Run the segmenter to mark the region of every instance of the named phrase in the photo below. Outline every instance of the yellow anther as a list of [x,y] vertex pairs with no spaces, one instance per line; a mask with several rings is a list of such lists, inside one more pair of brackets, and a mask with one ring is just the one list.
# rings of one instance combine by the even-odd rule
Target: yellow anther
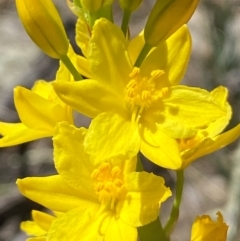
[[138,67],[134,67],[133,70],[129,75],[130,78],[134,78],[139,74],[140,70]]
[[121,169],[118,167],[116,166],[112,169],[111,174],[112,176],[116,178],[120,176],[121,174]]
[[102,163],[102,164],[99,168],[100,171],[107,170],[110,168],[110,164],[106,162]]
[[197,135],[196,136],[192,138],[178,139],[179,146],[181,151],[184,151],[194,147],[198,145],[197,144],[201,142],[204,139],[201,136]]
[[165,74],[165,71],[161,70],[155,70],[151,72],[151,76],[155,78],[158,77],[159,77],[164,74]]
[[120,190],[123,185],[123,181],[122,178],[123,178],[121,169],[117,166],[112,167],[110,163],[106,162],[103,162],[98,168],[93,171],[92,175],[91,175],[94,181],[94,189],[96,193],[101,204],[106,208],[114,209],[119,195]]
[[92,172],[91,177],[92,179],[96,179],[98,176],[100,172],[99,169],[96,169]]
[[115,179],[114,182],[114,183],[117,187],[121,187],[123,185],[123,181],[119,179]]

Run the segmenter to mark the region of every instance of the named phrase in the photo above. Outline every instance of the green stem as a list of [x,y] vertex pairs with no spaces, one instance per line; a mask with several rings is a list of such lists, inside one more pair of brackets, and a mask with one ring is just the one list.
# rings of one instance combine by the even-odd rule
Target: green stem
[[75,67],[72,63],[68,56],[66,54],[65,56],[61,56],[60,60],[61,60],[68,69],[73,76],[74,78],[74,80],[81,80],[83,79],[81,75],[79,73]]
[[81,5],[80,0],[73,0],[74,5],[80,7],[81,9]]
[[168,221],[164,229],[166,236],[169,237],[173,230],[177,222],[179,214],[179,208],[181,203],[183,187],[184,185],[184,174],[183,170],[179,170],[178,172],[177,170],[177,177],[176,188],[176,192],[174,201],[170,216]]
[[140,67],[143,61],[149,52],[151,50],[152,46],[147,44],[146,42],[142,49],[135,64],[135,67]]
[[95,12],[89,12],[89,20],[90,28],[92,29],[96,20],[99,18],[99,11]]
[[128,27],[131,15],[131,12],[127,10],[124,10],[123,15],[122,23],[121,28],[125,36],[127,35]]
[[138,236],[140,240],[141,241],[170,241],[170,240],[165,234],[158,216],[158,218],[153,222],[151,222],[151,223],[141,227],[138,227]]
[[113,22],[113,17],[112,8],[112,4],[108,4],[108,5],[103,6],[100,11],[100,17],[103,17],[107,19],[112,22]]

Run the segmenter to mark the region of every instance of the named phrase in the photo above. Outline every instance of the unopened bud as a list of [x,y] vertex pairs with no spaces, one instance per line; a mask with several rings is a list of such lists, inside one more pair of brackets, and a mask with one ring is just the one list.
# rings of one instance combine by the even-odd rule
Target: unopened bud
[[144,37],[147,44],[153,46],[157,46],[160,42],[165,40],[172,34],[180,27],[184,24],[188,22],[195,10],[198,4],[199,0],[157,0],[150,14],[144,30]]
[[16,4],[18,13],[24,27],[26,31],[35,44],[42,49],[45,53],[53,58],[59,58],[66,55],[68,50],[69,44],[68,40],[62,21],[56,8],[51,0],[16,0]]
[[124,10],[126,10],[130,12],[133,12],[135,10],[141,5],[142,1],[143,0],[119,0],[120,7]]
[[109,5],[112,4],[113,0],[80,0],[82,7],[89,11],[90,12],[96,12],[100,9],[105,5]]

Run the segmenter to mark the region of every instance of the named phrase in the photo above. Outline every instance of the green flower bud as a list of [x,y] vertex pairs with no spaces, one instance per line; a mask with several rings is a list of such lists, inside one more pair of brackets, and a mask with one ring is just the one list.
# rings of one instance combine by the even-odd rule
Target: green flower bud
[[120,7],[124,10],[126,10],[132,12],[135,10],[141,5],[142,1],[143,0],[119,0]]
[[144,36],[146,43],[152,46],[157,46],[159,42],[164,41],[180,27],[184,24],[188,22],[195,10],[198,4],[199,0],[157,0],[150,14],[144,30]]
[[113,0],[80,0],[80,2],[83,8],[84,8],[90,12],[96,12],[100,9],[105,5],[108,5],[112,4]]
[[16,0],[16,4],[18,13],[24,27],[26,31],[35,44],[42,49],[45,53],[53,58],[59,59],[61,56],[65,56],[67,54],[69,43],[62,21],[56,8],[51,0]]

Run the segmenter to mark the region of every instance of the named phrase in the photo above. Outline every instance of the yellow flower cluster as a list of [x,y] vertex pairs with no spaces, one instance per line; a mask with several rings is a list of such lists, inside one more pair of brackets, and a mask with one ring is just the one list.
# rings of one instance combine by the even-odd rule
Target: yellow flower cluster
[[[227,132],[222,133],[231,118],[231,108],[227,101],[228,90],[221,85],[210,92],[201,88],[185,86],[180,84],[187,67],[191,51],[191,36],[186,24],[197,7],[198,0],[157,0],[150,13],[145,28],[134,38],[130,37],[129,23],[132,13],[142,4],[141,0],[119,0],[123,15],[121,28],[114,23],[112,13],[113,0],[78,0],[68,1],[68,6],[78,17],[76,25],[76,41],[84,56],[76,55],[69,43],[63,25],[56,9],[51,0],[16,0],[18,13],[25,29],[34,42],[49,56],[60,59],[60,66],[54,81],[48,82],[39,79],[31,90],[19,86],[14,89],[14,102],[22,123],[0,123],[0,133],[4,136],[0,140],[0,147],[11,146],[45,137],[53,137],[54,155],[54,162],[58,175],[43,177],[31,177],[17,180],[17,184],[21,193],[25,196],[53,211],[52,215],[36,211],[32,213],[33,221],[22,222],[21,228],[33,237],[28,240],[35,241],[90,241],[94,240],[111,241],[161,240],[168,241],[178,217],[183,185],[183,170],[198,158],[213,152],[227,145],[237,139],[240,133],[240,124]],[[158,217],[161,204],[171,196],[171,190],[164,185],[164,178],[143,170],[139,156],[139,151],[156,165],[177,171],[177,194],[170,218],[164,228]],[[191,241],[226,241],[227,226],[223,221],[222,215],[218,213],[217,223],[208,216],[197,217],[192,228]],[[74,127],[73,110],[93,118],[88,129]]]

